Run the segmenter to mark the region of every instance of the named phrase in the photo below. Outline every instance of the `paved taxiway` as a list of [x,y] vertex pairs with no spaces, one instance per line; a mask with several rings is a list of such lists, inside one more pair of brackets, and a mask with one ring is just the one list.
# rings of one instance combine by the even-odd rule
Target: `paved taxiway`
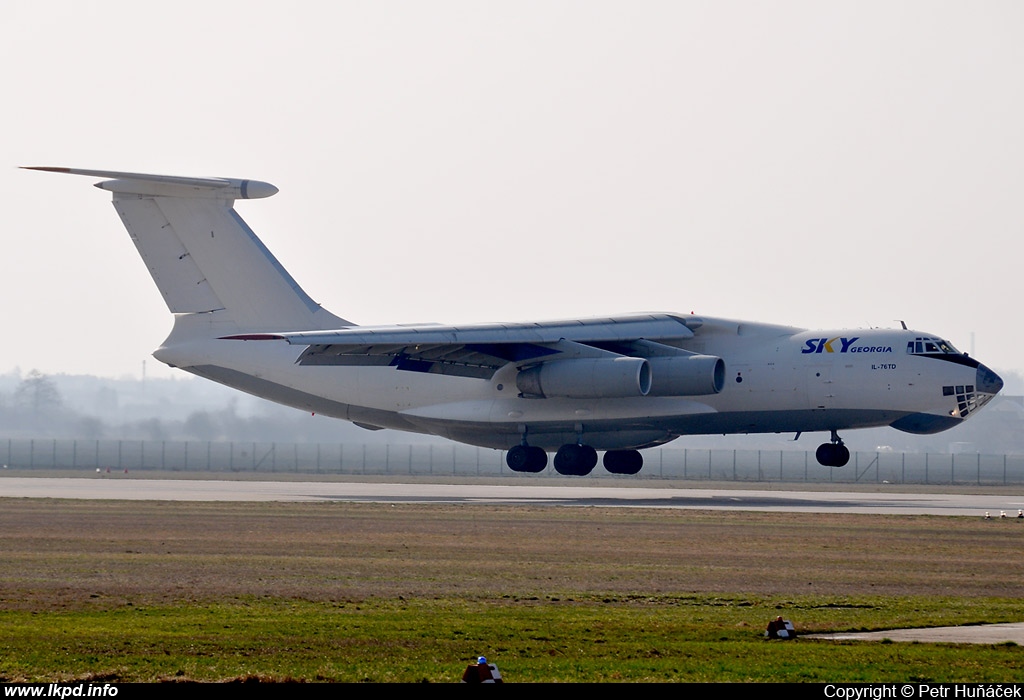
[[119,478],[99,475],[94,478],[8,477],[0,479],[0,497],[193,501],[353,501],[438,503],[481,503],[573,506],[638,507],[836,513],[969,516],[983,517],[986,512],[997,518],[1002,511],[1014,518],[1024,505],[1024,495],[1004,495],[819,491],[742,490],[627,486],[526,484],[522,485],[310,481],[251,481]]
[[807,638],[826,639],[837,641],[854,640],[908,642],[966,643],[999,644],[1009,642],[1020,644],[1024,643],[1024,623],[1007,623],[1002,624],[914,629],[898,629],[872,632],[854,633],[842,633],[823,635],[807,635]]

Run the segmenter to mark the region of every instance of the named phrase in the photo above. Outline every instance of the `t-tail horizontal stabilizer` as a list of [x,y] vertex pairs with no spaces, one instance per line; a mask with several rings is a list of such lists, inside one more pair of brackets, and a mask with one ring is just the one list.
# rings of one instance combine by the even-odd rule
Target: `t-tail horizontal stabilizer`
[[323,309],[306,294],[234,209],[234,200],[270,197],[279,191],[274,185],[256,180],[174,176],[56,167],[29,167],[33,170],[107,178],[95,186],[113,193],[113,203],[171,312],[178,315],[174,337],[180,340],[185,336],[217,337],[229,329],[241,332],[320,330],[352,325]]
[[109,191],[142,195],[177,197],[213,197],[221,199],[257,199],[271,197],[279,191],[274,185],[262,181],[238,179],[185,177],[111,171],[41,166],[26,166],[22,169],[106,178],[111,178],[114,182],[99,182],[95,186]]

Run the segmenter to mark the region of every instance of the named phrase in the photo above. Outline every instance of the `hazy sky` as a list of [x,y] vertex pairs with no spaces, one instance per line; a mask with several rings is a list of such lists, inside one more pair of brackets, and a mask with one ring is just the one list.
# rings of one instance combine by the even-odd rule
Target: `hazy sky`
[[355,323],[510,321],[644,311],[673,311],[826,328],[907,325],[945,337],[996,369],[1024,371],[1024,328],[1020,316],[1024,207],[1024,2],[993,2],[685,2],[264,2],[42,2],[6,3],[0,13],[4,195],[0,370],[132,375],[169,376],[149,354],[167,336],[172,320],[104,192],[91,187],[92,179],[17,170],[23,164],[262,179],[281,188],[272,199],[238,203],[238,210],[314,300]]

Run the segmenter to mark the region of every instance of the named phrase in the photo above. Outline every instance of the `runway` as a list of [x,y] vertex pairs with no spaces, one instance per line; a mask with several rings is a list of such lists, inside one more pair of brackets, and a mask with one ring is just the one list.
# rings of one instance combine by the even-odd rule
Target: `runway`
[[598,485],[591,483],[578,485],[508,484],[471,483],[467,484],[312,481],[261,481],[239,480],[113,478],[98,475],[94,478],[0,477],[0,497],[110,500],[307,502],[350,501],[401,503],[456,503],[517,504],[541,506],[664,508],[795,512],[965,516],[998,518],[1001,512],[1014,519],[1024,504],[1023,495],[770,490],[748,490]]
[[[311,502],[352,501],[392,503],[509,504],[554,507],[678,508],[683,509],[984,517],[986,513],[996,521],[1004,511],[1010,519],[1016,519],[1018,509],[1024,508],[1024,495],[1005,495],[744,489],[746,490],[604,485],[591,482],[574,485],[467,483],[460,484],[416,482],[397,483],[362,481],[278,481],[135,478],[99,474],[89,478],[18,477],[5,475],[0,480],[0,497],[65,499],[232,502]],[[909,629],[835,635],[818,635],[818,639],[1000,644],[1009,641],[1024,646],[1024,622],[1005,625],[987,625],[926,629]]]

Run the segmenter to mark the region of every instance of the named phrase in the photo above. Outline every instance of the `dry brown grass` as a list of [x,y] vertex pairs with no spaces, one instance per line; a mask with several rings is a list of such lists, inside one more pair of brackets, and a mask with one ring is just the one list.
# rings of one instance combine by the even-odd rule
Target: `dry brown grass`
[[0,608],[45,610],[264,596],[325,600],[355,600],[371,597],[468,597],[632,594],[737,593],[772,595],[921,595],[973,597],[1024,597],[1024,558],[1020,557],[1024,522],[947,517],[841,515],[640,509],[343,503],[288,504],[111,502],[2,499],[0,503]]

